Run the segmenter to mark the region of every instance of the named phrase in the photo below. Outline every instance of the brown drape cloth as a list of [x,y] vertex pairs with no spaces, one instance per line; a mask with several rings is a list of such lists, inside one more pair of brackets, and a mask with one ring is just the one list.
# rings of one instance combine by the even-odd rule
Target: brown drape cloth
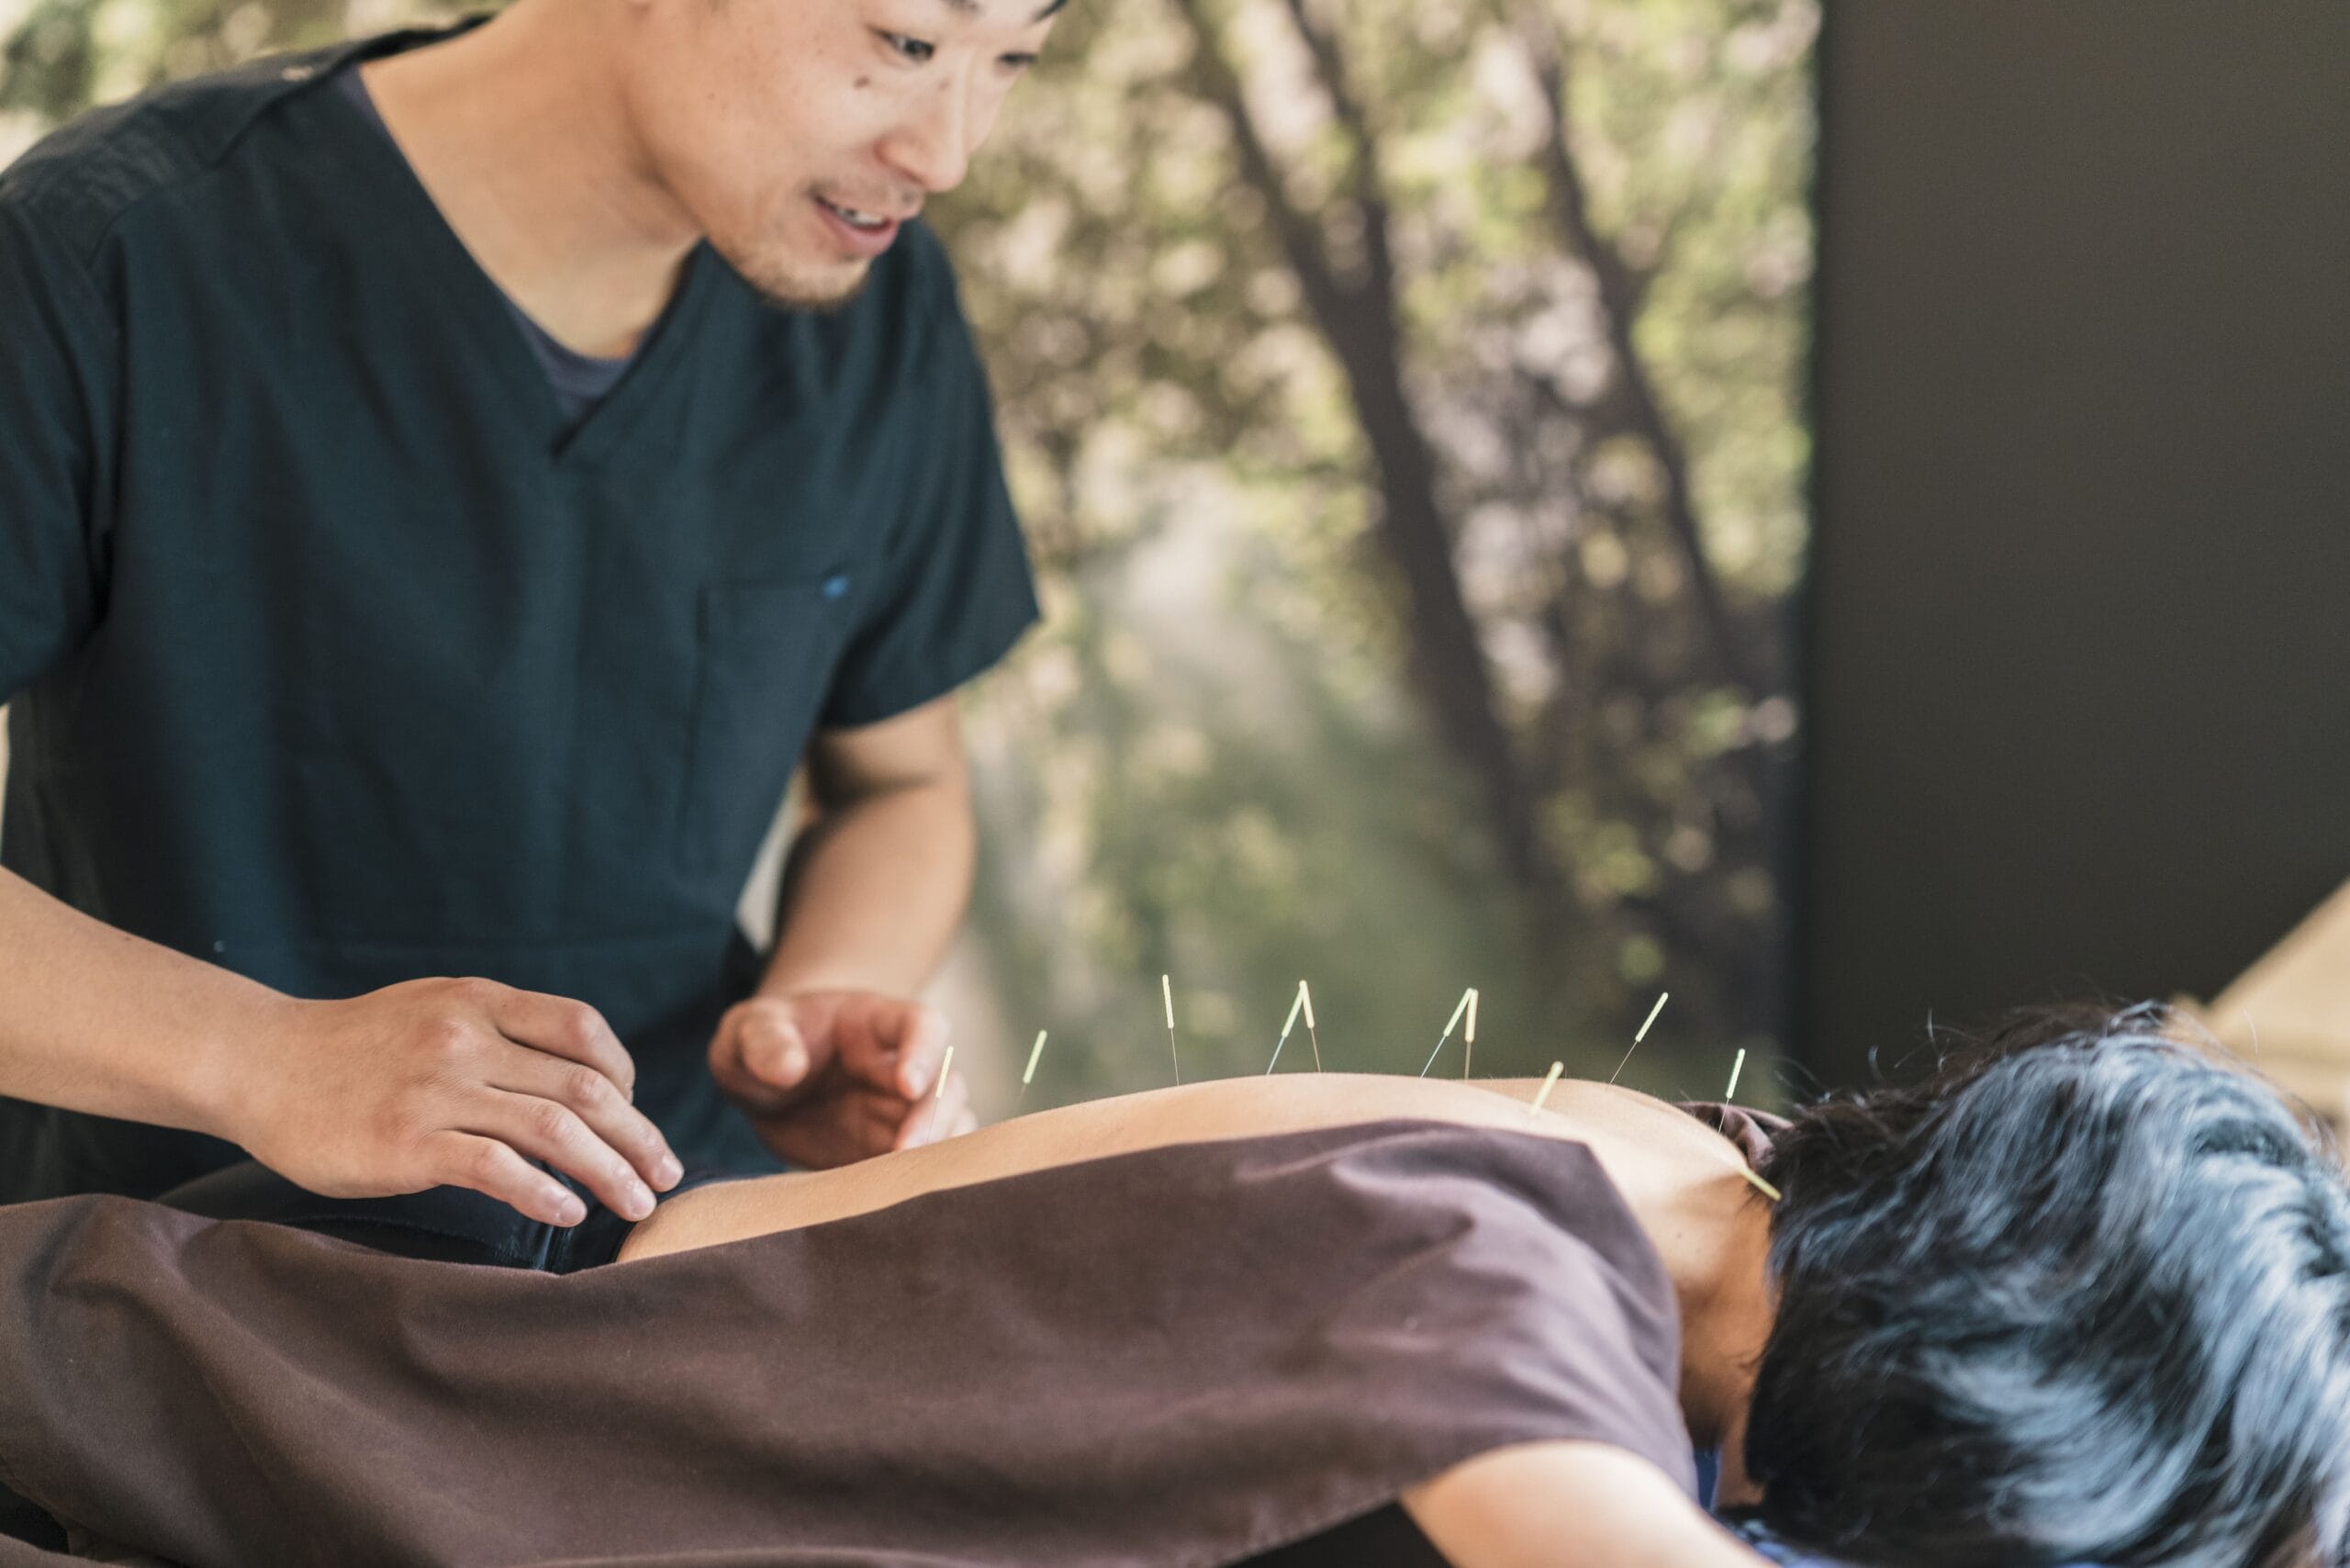
[[274,1226],[212,1221],[118,1197],[73,1197],[0,1209],[0,1478],[62,1519],[194,1568],[222,1564],[606,1564],[1065,1568],[1227,1564],[1361,1514],[1470,1456],[1527,1439],[1591,1438],[1639,1452],[1694,1490],[1692,1460],[1676,1398],[1678,1320],[1662,1263],[1586,1147],[1530,1136],[1423,1122],[1395,1122],[1136,1151],[934,1194],[864,1216],[565,1277],[398,1259]]

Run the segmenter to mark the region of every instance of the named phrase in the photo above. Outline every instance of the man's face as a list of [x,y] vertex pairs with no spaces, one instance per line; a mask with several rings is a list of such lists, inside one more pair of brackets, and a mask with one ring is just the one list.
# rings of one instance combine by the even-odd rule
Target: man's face
[[954,187],[1052,25],[1037,0],[642,0],[622,77],[651,169],[722,256],[756,288],[781,303],[817,307],[845,302],[862,286],[870,264],[930,195]]

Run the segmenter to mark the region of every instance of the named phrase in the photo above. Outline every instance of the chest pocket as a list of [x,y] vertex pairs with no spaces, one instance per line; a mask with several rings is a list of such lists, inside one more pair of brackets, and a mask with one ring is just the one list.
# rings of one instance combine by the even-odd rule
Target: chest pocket
[[788,583],[731,584],[703,588],[699,608],[699,651],[675,851],[681,870],[745,874],[803,752],[853,624],[856,579],[845,571]]

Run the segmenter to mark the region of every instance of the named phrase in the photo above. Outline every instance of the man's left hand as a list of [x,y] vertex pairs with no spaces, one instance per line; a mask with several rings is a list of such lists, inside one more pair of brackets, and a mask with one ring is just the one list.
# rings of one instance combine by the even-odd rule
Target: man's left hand
[[807,1169],[830,1168],[968,1132],[977,1126],[962,1075],[951,1074],[942,1093],[937,1087],[949,1030],[946,1015],[922,1003],[855,990],[754,995],[722,1016],[709,1051],[711,1071],[722,1091],[750,1117],[767,1146],[778,1157]]

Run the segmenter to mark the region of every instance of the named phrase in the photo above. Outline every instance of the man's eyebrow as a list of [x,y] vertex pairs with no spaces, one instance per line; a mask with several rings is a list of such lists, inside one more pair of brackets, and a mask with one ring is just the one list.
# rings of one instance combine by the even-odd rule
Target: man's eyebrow
[[[976,17],[983,13],[982,0],[938,0],[944,5],[962,15]],[[1054,16],[1065,4],[1067,0],[1047,0],[1046,4],[1031,18],[1032,23],[1043,21]]]

